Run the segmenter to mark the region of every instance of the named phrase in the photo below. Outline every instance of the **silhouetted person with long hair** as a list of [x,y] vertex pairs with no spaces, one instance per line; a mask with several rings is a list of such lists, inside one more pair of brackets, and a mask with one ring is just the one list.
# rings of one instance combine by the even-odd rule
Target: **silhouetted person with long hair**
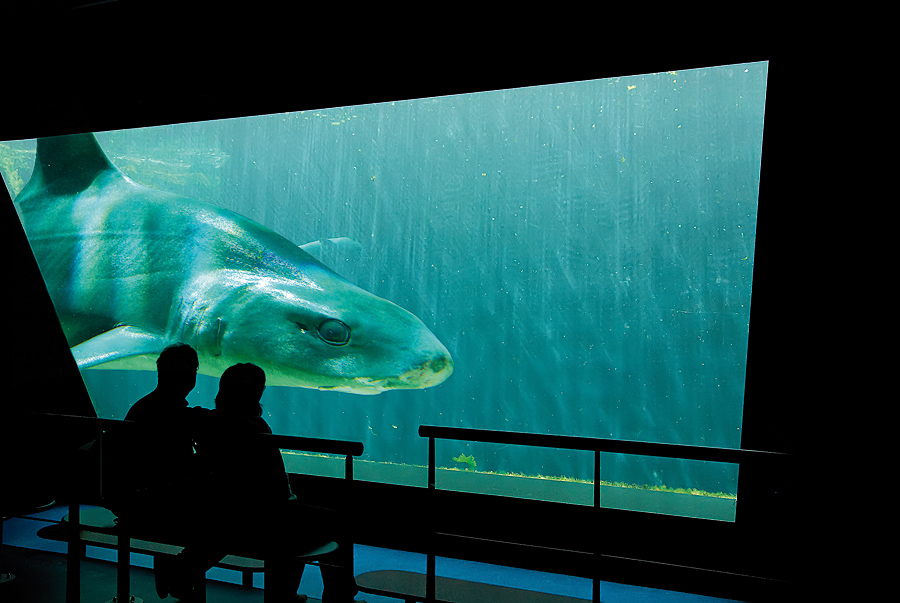
[[[212,488],[220,525],[232,528],[222,533],[228,538],[221,550],[245,550],[266,559],[266,589],[280,601],[298,601],[306,598],[297,594],[304,565],[293,556],[297,551],[337,539],[335,513],[325,509],[300,504],[291,489],[280,450],[275,446],[262,441],[257,434],[271,434],[272,430],[262,417],[261,397],[265,389],[265,372],[255,364],[243,363],[228,368],[221,377],[214,411],[210,412],[197,438],[198,459],[201,467],[212,480]],[[351,567],[322,564],[321,569],[324,586],[323,603],[350,603],[357,590]]]

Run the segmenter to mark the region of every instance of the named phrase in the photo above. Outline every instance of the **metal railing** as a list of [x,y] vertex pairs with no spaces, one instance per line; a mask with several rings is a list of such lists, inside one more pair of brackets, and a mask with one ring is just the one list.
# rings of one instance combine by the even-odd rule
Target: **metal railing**
[[[584,437],[425,425],[420,425],[418,435],[429,439],[428,460],[428,489],[436,490],[436,439],[527,446],[560,449],[594,451],[593,512],[598,513],[600,509],[600,480],[597,474],[602,453],[614,453],[746,465],[763,465],[789,458],[789,454],[772,452],[673,444]],[[435,601],[435,561],[433,551],[428,553],[426,577],[426,601]],[[595,576],[593,580],[592,595],[594,601],[599,601],[599,591],[600,579]],[[599,549],[590,552],[598,561],[601,555]]]

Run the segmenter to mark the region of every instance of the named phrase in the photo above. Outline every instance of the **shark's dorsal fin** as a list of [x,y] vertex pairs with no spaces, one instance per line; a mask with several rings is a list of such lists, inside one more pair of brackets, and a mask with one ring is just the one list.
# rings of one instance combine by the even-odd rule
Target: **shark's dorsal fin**
[[299,247],[311,255],[319,259],[320,254],[326,249],[336,249],[342,251],[347,254],[354,253],[358,256],[361,253],[362,247],[361,243],[348,237],[335,237],[337,238],[322,239],[299,245]]
[[110,170],[118,172],[117,168],[112,164],[103,151],[92,133],[79,134],[41,138],[37,139],[37,151],[34,172],[26,188],[44,189],[57,195],[74,194],[82,191],[91,185],[100,174]]

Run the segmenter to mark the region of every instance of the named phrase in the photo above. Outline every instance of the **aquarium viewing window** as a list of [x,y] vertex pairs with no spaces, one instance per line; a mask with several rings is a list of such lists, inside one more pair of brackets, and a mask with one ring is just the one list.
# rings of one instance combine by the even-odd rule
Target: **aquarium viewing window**
[[[79,182],[74,170],[101,165],[83,158],[90,137],[53,151],[68,159],[30,184],[38,147],[34,140],[0,142],[0,169],[18,210],[99,417],[119,418],[156,384],[152,362],[164,341],[184,339],[201,349],[201,375],[188,403],[212,407],[219,372],[231,361],[255,361],[268,372],[263,414],[276,433],[363,441],[366,453],[357,463],[357,479],[425,486],[426,448],[416,429],[423,424],[736,448],[740,447],[767,70],[763,62],[460,95],[97,133],[99,147],[127,180],[115,180],[103,166],[91,182]],[[564,489],[553,499],[582,504],[579,486],[594,479],[592,454],[462,442],[443,443],[436,461],[449,488],[478,491],[485,478],[492,493],[541,498],[521,486],[521,478],[558,480]],[[737,466],[608,454],[599,473],[609,488],[634,488],[722,499],[734,509]],[[290,458],[290,466],[331,475],[333,458],[300,455]],[[72,188],[65,194],[47,192],[52,178]],[[173,194],[146,193],[138,185]]]

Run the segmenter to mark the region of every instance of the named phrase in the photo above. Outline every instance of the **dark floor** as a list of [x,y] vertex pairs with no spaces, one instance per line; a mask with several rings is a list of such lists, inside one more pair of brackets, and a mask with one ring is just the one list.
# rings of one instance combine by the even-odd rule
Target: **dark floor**
[[[3,571],[15,574],[15,579],[0,586],[0,599],[5,603],[64,603],[66,596],[66,555],[4,545],[2,552]],[[81,602],[103,603],[112,599],[115,594],[115,566],[112,562],[86,559],[81,564]],[[208,603],[263,603],[263,593],[261,589],[251,588],[210,580],[207,586]],[[156,594],[152,569],[132,568],[131,575],[132,593],[147,603],[156,603],[160,600]]]
[[[3,523],[3,545],[0,560],[1,572],[15,574],[15,579],[0,585],[0,603],[64,603],[66,594],[66,567],[65,544],[40,538],[36,531],[63,517],[66,507],[57,507],[49,511],[26,518],[12,518]],[[436,571],[439,576],[523,589],[540,593],[551,593],[588,601],[591,595],[591,581],[581,578],[443,558],[437,558]],[[110,603],[116,592],[115,551],[88,546],[87,555],[81,566],[81,601],[85,603]],[[603,603],[728,603],[722,599],[613,583],[604,582],[599,586]],[[354,552],[354,568],[357,575],[376,570],[393,569],[425,573],[425,555],[357,545]],[[255,588],[241,586],[238,572],[215,568],[207,574],[207,599],[209,603],[262,603],[261,575],[255,578]],[[149,556],[133,554],[131,576],[132,593],[146,603],[175,602],[172,597],[162,600],[156,594]],[[304,572],[300,592],[310,595],[309,603],[319,603],[322,589],[321,577],[317,567]],[[399,600],[360,592],[356,599],[370,603],[397,603]]]

